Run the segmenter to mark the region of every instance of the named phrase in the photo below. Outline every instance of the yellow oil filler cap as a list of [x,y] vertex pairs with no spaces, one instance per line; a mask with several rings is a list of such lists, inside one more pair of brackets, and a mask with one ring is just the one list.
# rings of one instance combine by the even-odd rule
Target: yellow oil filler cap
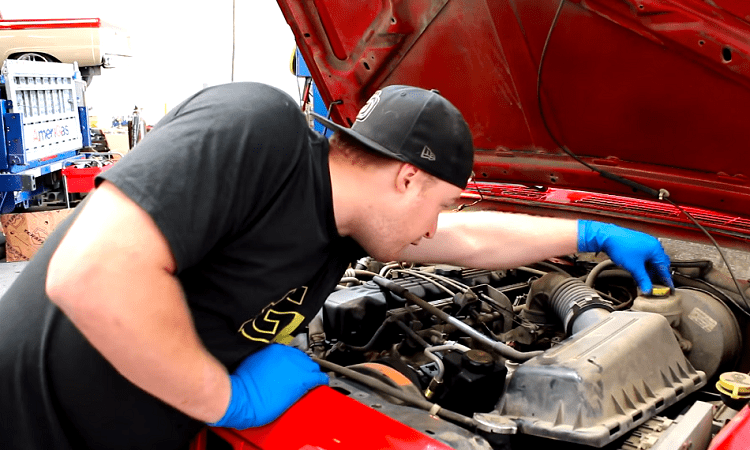
[[652,289],[651,296],[652,297],[666,297],[670,295],[671,294],[671,290],[669,287],[665,286],[654,285]]
[[724,402],[728,406],[733,409],[739,409],[750,400],[750,375],[738,372],[727,372],[720,375],[719,380],[716,384],[717,389],[721,395]]

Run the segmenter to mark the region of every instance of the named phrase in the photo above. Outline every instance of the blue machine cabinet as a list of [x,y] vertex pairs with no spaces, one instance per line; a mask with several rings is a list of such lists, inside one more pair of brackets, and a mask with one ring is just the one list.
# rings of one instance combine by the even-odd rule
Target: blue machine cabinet
[[2,144],[0,148],[0,214],[10,213],[18,206],[28,207],[31,201],[41,201],[41,195],[59,189],[62,182],[61,171],[63,167],[84,156],[78,152],[91,144],[87,112],[83,100],[85,85],[75,64],[6,60],[0,71],[0,82],[2,89],[0,103],[0,124],[2,128]]

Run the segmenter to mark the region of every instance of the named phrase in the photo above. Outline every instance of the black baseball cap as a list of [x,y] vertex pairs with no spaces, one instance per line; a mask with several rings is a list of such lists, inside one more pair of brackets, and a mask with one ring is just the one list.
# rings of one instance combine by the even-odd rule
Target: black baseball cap
[[472,172],[473,160],[473,141],[468,125],[458,109],[436,91],[401,85],[392,85],[377,91],[360,110],[351,128],[343,127],[315,113],[313,117],[330,130],[339,131],[357,141],[369,150],[400,161],[407,162],[438,178],[464,189]]

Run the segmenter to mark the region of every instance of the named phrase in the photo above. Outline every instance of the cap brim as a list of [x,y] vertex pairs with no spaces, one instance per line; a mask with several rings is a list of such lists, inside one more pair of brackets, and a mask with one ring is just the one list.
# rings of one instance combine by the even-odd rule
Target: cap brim
[[368,149],[384,156],[404,162],[408,162],[404,157],[391,151],[378,143],[350,129],[337,124],[316,113],[312,112],[310,113],[314,118],[314,119],[332,131],[339,131],[350,137],[363,145]]

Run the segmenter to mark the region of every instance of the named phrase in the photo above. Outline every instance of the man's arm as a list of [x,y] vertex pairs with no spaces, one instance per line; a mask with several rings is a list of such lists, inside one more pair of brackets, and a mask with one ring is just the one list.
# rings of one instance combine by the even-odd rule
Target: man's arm
[[407,247],[401,256],[404,261],[431,263],[444,263],[479,268],[496,269],[511,268],[543,260],[550,257],[574,253],[577,249],[577,221],[572,220],[485,211],[478,212],[440,213],[437,230],[434,237],[430,239],[422,239],[419,244]]
[[175,262],[167,241],[149,215],[111,184],[105,181],[92,195],[50,261],[46,285],[47,293],[98,351],[126,378],[136,385],[188,415],[206,422],[214,422],[221,419],[230,401],[231,387],[227,371],[205,348],[197,335],[179,283],[174,275]]
[[667,286],[674,287],[669,271],[670,261],[658,240],[649,235],[607,223],[561,219],[495,212],[440,213],[436,234],[432,239],[422,239],[418,245],[408,247],[401,255],[404,261],[435,263],[442,262],[456,265],[490,269],[511,268],[578,251],[589,252],[605,252],[615,263],[628,270],[633,276],[642,292],[648,294],[652,291],[651,270]]

